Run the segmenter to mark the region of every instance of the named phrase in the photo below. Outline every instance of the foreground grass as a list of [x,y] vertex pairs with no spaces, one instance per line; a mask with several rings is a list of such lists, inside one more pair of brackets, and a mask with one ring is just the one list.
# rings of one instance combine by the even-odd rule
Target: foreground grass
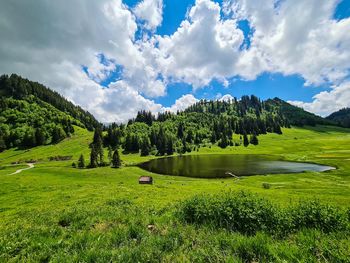
[[[228,153],[237,154],[274,154],[289,160],[307,161],[336,166],[337,170],[324,173],[309,172],[300,174],[255,176],[236,181],[229,179],[198,179],[155,175],[130,165],[145,161],[153,157],[141,157],[137,155],[123,155],[124,168],[119,169],[103,168],[87,170],[72,169],[71,164],[82,152],[87,159],[89,151],[88,144],[91,140],[92,134],[78,128],[74,136],[57,145],[38,147],[28,151],[10,150],[0,154],[0,261],[7,262],[39,261],[68,262],[104,262],[108,261],[121,262],[153,261],[206,262],[228,261],[233,262],[284,262],[348,262],[350,247],[349,235],[343,231],[325,234],[318,230],[306,229],[291,234],[283,238],[277,238],[264,233],[248,236],[223,229],[213,228],[207,225],[197,226],[182,222],[175,214],[178,203],[197,194],[212,194],[230,191],[248,190],[266,198],[279,205],[286,206],[305,199],[315,199],[343,207],[348,207],[350,202],[350,135],[349,130],[331,127],[319,127],[304,129],[285,129],[283,136],[271,134],[259,137],[260,146],[233,147],[223,150],[216,147],[201,147],[199,151],[192,154]],[[7,166],[14,161],[39,160],[35,168],[15,175],[8,175],[26,166]],[[138,185],[137,180],[140,175],[153,175],[155,182],[153,186]],[[48,161],[48,157],[73,155],[71,161]],[[261,186],[265,182],[272,188],[266,189]]]

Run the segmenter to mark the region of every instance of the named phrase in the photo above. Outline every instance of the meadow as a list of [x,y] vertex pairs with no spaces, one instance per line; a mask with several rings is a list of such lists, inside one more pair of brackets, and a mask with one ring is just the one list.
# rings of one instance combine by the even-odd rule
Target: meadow
[[[334,166],[336,170],[321,173],[313,172],[283,175],[269,175],[245,177],[239,180],[230,179],[199,179],[152,174],[134,166],[155,156],[141,157],[137,154],[121,155],[123,166],[120,170],[107,167],[92,169],[77,169],[72,167],[72,162],[76,162],[82,152],[87,163],[92,133],[77,127],[73,136],[56,145],[42,146],[27,150],[10,149],[0,154],[0,262],[175,262],[350,262],[350,248],[349,229],[325,232],[321,229],[304,227],[281,237],[262,230],[250,235],[215,224],[192,222],[181,219],[183,204],[200,196],[233,195],[242,191],[255,195],[283,209],[314,200],[345,212],[349,218],[350,190],[350,130],[337,127],[319,126],[301,128],[283,129],[283,135],[271,134],[259,136],[259,146],[220,148],[216,146],[207,146],[189,154],[266,154],[277,155],[287,160],[312,162]],[[154,179],[154,185],[138,185],[138,178],[142,175],[151,175]],[[35,168],[11,175],[15,171],[26,167],[25,161],[36,160]],[[49,160],[56,156],[72,156],[70,160],[61,161]],[[11,165],[17,161],[20,165]]]

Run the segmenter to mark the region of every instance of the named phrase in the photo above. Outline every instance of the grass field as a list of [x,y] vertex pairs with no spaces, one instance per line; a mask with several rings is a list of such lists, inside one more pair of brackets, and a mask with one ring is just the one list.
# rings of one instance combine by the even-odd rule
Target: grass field
[[[268,154],[277,155],[289,160],[313,162],[337,167],[337,170],[322,173],[310,172],[297,174],[256,176],[247,177],[237,181],[230,179],[199,179],[156,175],[142,170],[134,165],[155,157],[141,157],[135,154],[122,155],[123,167],[119,169],[106,168],[75,170],[71,165],[83,153],[87,162],[89,153],[88,145],[92,137],[91,133],[78,128],[74,136],[56,145],[39,147],[28,150],[9,150],[0,154],[0,262],[21,262],[25,261],[42,262],[143,262],[147,261],[186,262],[350,262],[350,244],[349,233],[344,231],[327,234],[317,230],[307,229],[291,234],[284,238],[274,237],[263,232],[250,236],[206,225],[195,225],[185,223],[175,216],[180,202],[199,194],[219,194],[224,192],[245,190],[257,194],[282,207],[292,205],[304,200],[315,199],[343,208],[348,208],[350,203],[350,130],[340,128],[319,126],[303,128],[283,129],[283,135],[270,134],[259,137],[260,144],[256,146],[242,147],[230,147],[224,150],[217,147],[201,147],[199,151],[191,154]],[[154,185],[138,185],[138,178],[142,175],[153,175]],[[9,175],[18,169],[25,168],[24,161],[36,160],[35,168],[13,175]],[[64,161],[49,161],[49,157],[60,156],[72,156],[72,160]],[[263,183],[267,183],[272,187],[268,190],[262,187]],[[19,166],[10,165],[15,162],[22,162]]]

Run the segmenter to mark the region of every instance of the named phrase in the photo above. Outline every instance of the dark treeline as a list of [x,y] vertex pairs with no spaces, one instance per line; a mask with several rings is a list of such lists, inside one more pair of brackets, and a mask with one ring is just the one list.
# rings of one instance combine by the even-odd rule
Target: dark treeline
[[250,144],[257,145],[259,142],[258,137],[260,134],[273,133],[282,134],[282,127],[289,127],[290,123],[281,113],[279,107],[270,103],[268,105],[254,96],[244,96],[240,100],[234,99],[227,101],[207,101],[203,100],[193,105],[181,112],[173,113],[167,112],[161,113],[156,116],[149,112],[145,111],[138,112],[136,118],[129,121],[127,125],[122,125],[112,124],[104,128],[105,132],[103,136],[103,141],[104,147],[111,147],[115,149],[122,147],[123,151],[127,153],[139,153],[144,156],[149,155],[171,155],[175,152],[180,153],[188,152],[199,149],[201,147],[211,147],[214,143],[223,148],[231,146],[247,146]]
[[91,130],[98,126],[98,123],[92,115],[71,103],[55,92],[38,83],[30,81],[14,74],[9,77],[6,75],[0,76],[0,151],[13,147],[28,148],[51,143],[57,143],[67,137],[74,133],[73,125],[87,128]]
[[336,123],[331,120],[326,119],[309,112],[306,111],[301,108],[292,105],[278,98],[273,98],[275,99],[270,99],[266,101],[265,100],[266,109],[268,110],[272,107],[278,107],[280,112],[284,117],[285,119],[289,121],[290,125],[299,126],[303,126],[308,125],[306,126],[325,125],[336,125]]
[[326,118],[327,120],[332,121],[336,123],[340,126],[348,128],[350,128],[350,108],[345,108],[333,113]]

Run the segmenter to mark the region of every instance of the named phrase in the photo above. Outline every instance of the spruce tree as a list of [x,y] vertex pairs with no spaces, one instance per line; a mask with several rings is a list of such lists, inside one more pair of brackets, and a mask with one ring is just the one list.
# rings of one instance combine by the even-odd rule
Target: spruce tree
[[81,154],[79,159],[78,162],[78,167],[82,169],[83,168],[85,168],[85,160],[83,156],[83,154]]
[[220,146],[218,147],[225,148],[228,146],[229,142],[226,135],[222,133],[221,139],[218,145]]
[[102,135],[102,131],[99,127],[95,129],[94,134],[93,141],[92,145],[95,150],[96,158],[97,165],[98,165],[102,166],[104,162],[103,142]]
[[254,145],[258,145],[259,143],[258,139],[256,135],[257,134],[254,134],[250,136],[250,143]]
[[151,148],[150,141],[148,137],[144,137],[142,140],[141,147],[141,156],[148,156],[150,153]]
[[35,130],[35,134],[36,142],[37,145],[41,145],[45,144],[46,140],[45,134],[44,133],[42,129],[40,128],[39,128]]
[[4,140],[3,137],[0,137],[0,152],[4,151],[5,149],[6,151],[6,147],[7,148]]
[[243,136],[243,143],[244,147],[247,147],[249,145],[249,141],[246,132]]
[[110,163],[112,162],[113,152],[113,150],[111,146],[109,146],[108,149],[108,159]]
[[166,142],[167,146],[166,144],[166,149],[167,155],[173,155],[174,151],[173,141],[171,137],[169,136],[166,141],[168,142]]
[[121,162],[119,154],[118,149],[116,149],[113,155],[112,162],[112,167],[115,168],[119,168],[121,166]]
[[90,168],[96,168],[98,165],[98,154],[96,150],[94,145],[93,144],[91,148],[90,159]]

